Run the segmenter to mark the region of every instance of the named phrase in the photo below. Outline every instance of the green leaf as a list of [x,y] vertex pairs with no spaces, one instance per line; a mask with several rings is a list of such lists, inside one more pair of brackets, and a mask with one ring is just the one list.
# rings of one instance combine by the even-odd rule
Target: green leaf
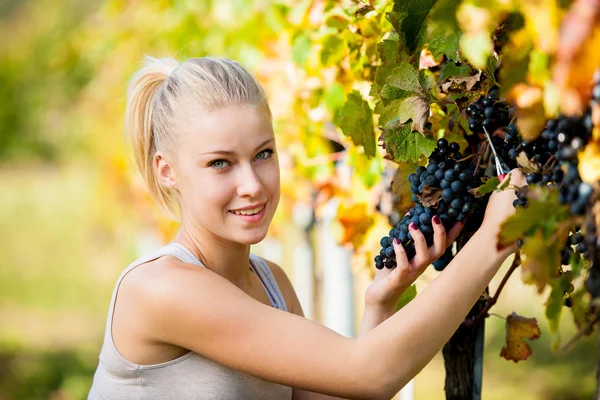
[[543,227],[545,232],[552,233],[558,225],[557,221],[562,221],[567,219],[569,215],[568,207],[561,204],[558,200],[558,196],[555,191],[548,193],[538,188],[531,187],[529,191],[531,193],[535,191],[534,196],[529,196],[527,208],[518,207],[514,214],[507,218],[501,226],[499,244],[503,246],[525,237],[537,227]]
[[304,68],[308,59],[310,58],[310,55],[312,46],[310,38],[306,35],[302,34],[297,35],[292,42],[292,50],[291,48],[292,56],[292,60],[299,66]]
[[417,130],[421,133],[424,133],[424,126],[427,121],[429,114],[429,103],[425,98],[416,96],[392,101],[384,110],[379,119],[379,125],[384,127],[386,129],[396,128],[410,119],[413,120],[412,129]]
[[558,330],[560,318],[564,302],[564,298],[565,292],[567,292],[571,284],[572,274],[568,273],[565,273],[558,278],[551,281],[550,282],[552,289],[547,300],[545,314],[549,322],[550,330],[555,333]]
[[383,134],[384,147],[387,152],[387,158],[397,162],[404,162],[408,160],[417,161],[421,155],[429,156],[436,149],[436,141],[432,138],[427,138],[417,132],[413,132],[409,127],[403,127],[399,129],[385,130]]
[[560,246],[556,243],[551,243],[546,239],[542,228],[538,228],[533,235],[527,237],[521,249],[523,260],[521,267],[522,271],[522,281],[529,284],[535,284],[539,293],[541,293],[549,281],[557,275],[561,264],[560,259]]
[[422,69],[420,70],[419,71],[419,81],[422,88],[427,92],[431,90],[436,86],[437,82],[435,77],[433,73],[428,69]]
[[385,84],[382,89],[379,96],[383,99],[392,100],[397,99],[401,99],[409,97],[412,95],[412,92],[400,89],[396,87],[392,86],[388,84]]
[[390,37],[384,40],[377,45],[378,53],[383,63],[377,67],[375,75],[374,83],[371,90],[371,95],[375,95],[386,83],[387,78],[398,65],[403,61],[407,61],[409,57],[399,41],[398,36],[396,35],[391,35]]
[[338,35],[327,35],[323,40],[323,46],[320,55],[320,59],[323,66],[328,66],[333,65],[337,63],[342,60],[344,56],[344,52],[347,46],[345,40]]
[[369,157],[375,156],[376,144],[373,122],[373,115],[368,103],[362,97],[359,91],[355,90],[347,96],[348,98],[340,110],[335,114],[334,123],[341,128],[344,135],[350,137],[356,145],[364,146],[365,154]]
[[489,179],[486,182],[480,186],[474,191],[476,195],[479,195],[476,197],[480,197],[488,193],[492,192],[497,188],[500,183],[500,181],[498,177],[493,177]]
[[488,33],[486,32],[481,32],[474,34],[464,34],[460,39],[460,49],[467,60],[476,68],[483,69],[485,66],[489,56],[491,56],[493,49],[493,44]]
[[529,68],[531,51],[532,51],[532,44],[530,43],[525,46],[510,46],[502,58],[502,67],[500,70],[500,79],[503,84],[502,90],[505,94],[516,84],[527,81],[527,73]]
[[434,27],[434,31],[437,30],[460,32],[460,27],[456,17],[457,12],[462,0],[445,0],[443,1],[437,2],[430,12],[428,22],[428,24]]
[[403,36],[404,42],[410,53],[418,55],[426,38],[427,30],[427,25],[426,20],[429,13],[437,0],[395,0],[393,8],[394,18],[395,23],[394,27],[399,34]]
[[345,100],[345,94],[343,85],[336,83],[326,88],[322,98],[327,108],[333,112],[343,105]]
[[431,37],[427,46],[428,50],[432,53],[433,57],[437,59],[444,54],[449,59],[456,62],[461,61],[458,55],[459,47],[460,33],[456,32],[448,33],[436,32]]
[[392,86],[403,90],[410,91],[416,91],[422,88],[421,87],[419,81],[419,75],[417,70],[409,64],[403,61],[398,67],[394,69],[392,73],[387,79],[387,83]]
[[401,296],[398,302],[397,306],[396,311],[400,310],[402,308],[416,297],[417,293],[416,285],[414,284],[413,284],[404,291]]
[[453,62],[449,62],[445,64],[440,73],[440,80],[444,80],[449,77],[454,76],[469,76],[471,73],[471,67],[467,64],[461,64],[460,66]]

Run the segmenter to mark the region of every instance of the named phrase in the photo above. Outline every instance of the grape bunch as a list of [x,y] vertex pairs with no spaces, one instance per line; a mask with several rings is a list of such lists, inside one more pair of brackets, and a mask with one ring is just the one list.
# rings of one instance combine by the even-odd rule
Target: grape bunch
[[381,269],[385,267],[392,268],[396,265],[395,253],[393,246],[393,239],[397,238],[404,247],[409,260],[413,258],[415,254],[414,243],[410,234],[409,225],[414,224],[424,235],[429,246],[433,243],[433,218],[437,216],[447,231],[457,222],[465,222],[476,210],[477,203],[473,195],[468,192],[475,186],[474,174],[475,168],[471,165],[465,166],[465,162],[458,162],[463,156],[460,150],[460,146],[455,142],[450,143],[444,138],[438,140],[436,150],[430,155],[427,167],[419,166],[414,173],[409,174],[408,180],[411,185],[412,199],[414,205],[395,227],[390,230],[389,235],[382,238],[380,242],[381,247],[380,254],[374,258],[376,268]]
[[485,97],[481,96],[473,103],[467,107],[466,112],[468,119],[468,125],[470,130],[474,133],[484,133],[484,127],[490,135],[498,128],[507,126],[510,120],[509,115],[509,108],[504,102],[499,99],[499,90],[497,86],[493,86]]

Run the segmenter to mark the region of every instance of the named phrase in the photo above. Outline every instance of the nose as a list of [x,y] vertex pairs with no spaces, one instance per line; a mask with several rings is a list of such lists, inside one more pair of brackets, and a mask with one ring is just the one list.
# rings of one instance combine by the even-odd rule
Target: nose
[[256,171],[252,166],[248,166],[240,170],[242,171],[239,177],[239,184],[237,188],[237,192],[238,196],[243,197],[253,197],[251,198],[259,197],[264,189],[259,176]]

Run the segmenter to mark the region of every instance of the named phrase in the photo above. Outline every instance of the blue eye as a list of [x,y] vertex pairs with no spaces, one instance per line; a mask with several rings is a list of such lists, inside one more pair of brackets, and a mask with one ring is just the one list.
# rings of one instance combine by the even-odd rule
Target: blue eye
[[[266,159],[270,157],[274,152],[270,149],[267,149],[262,151],[255,157],[258,159]],[[262,155],[264,156],[261,156]]]
[[214,169],[222,169],[226,167],[227,165],[227,161],[223,160],[215,160],[209,164],[210,167]]

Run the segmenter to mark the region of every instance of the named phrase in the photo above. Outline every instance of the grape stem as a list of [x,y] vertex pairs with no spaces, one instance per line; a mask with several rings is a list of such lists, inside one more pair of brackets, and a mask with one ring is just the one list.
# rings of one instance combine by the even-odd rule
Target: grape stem
[[490,309],[497,301],[501,292],[512,274],[521,264],[520,252],[516,251],[514,259],[509,269],[503,278],[494,296],[489,299],[483,309],[479,313],[479,314],[470,318],[465,319],[462,324],[466,326],[471,327],[479,323],[483,318],[487,318],[490,314],[488,312]]
[[592,331],[594,325],[599,321],[600,317],[600,310],[597,311],[593,318],[581,329],[576,333],[562,349],[562,351],[566,351],[578,340],[585,335],[589,335]]
[[465,161],[470,159],[476,156],[478,156],[481,154],[479,153],[474,153],[470,155],[462,158],[458,160],[456,160],[457,163]]

